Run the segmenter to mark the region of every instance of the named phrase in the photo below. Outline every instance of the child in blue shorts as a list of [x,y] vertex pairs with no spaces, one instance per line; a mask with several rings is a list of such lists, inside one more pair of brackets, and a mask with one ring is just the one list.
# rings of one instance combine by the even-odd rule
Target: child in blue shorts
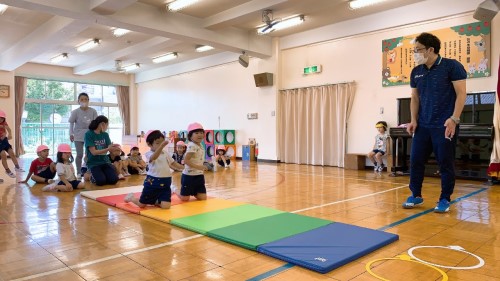
[[171,187],[172,177],[170,169],[171,168],[175,170],[182,170],[183,166],[172,159],[172,157],[163,151],[168,142],[159,129],[146,133],[146,142],[150,149],[145,155],[149,169],[148,169],[146,178],[144,182],[144,187],[140,198],[135,198],[133,192],[127,195],[124,200],[126,202],[131,202],[142,208],[148,205],[158,205],[164,209],[169,209],[171,205]]

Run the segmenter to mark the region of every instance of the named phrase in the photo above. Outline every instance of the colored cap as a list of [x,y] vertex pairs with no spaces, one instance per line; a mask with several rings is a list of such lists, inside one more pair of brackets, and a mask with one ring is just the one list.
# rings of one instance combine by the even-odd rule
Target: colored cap
[[183,141],[179,141],[175,144],[178,146],[186,146],[186,145]]
[[387,123],[384,121],[380,121],[376,123],[375,127],[378,128],[383,128],[381,127],[386,128],[387,128]]
[[188,130],[187,128],[188,133],[195,130],[199,130],[199,129],[203,130],[203,126],[199,123],[195,122],[190,124],[189,123]]
[[49,147],[45,145],[41,145],[37,147],[36,152],[38,153],[44,150],[49,150]]
[[68,144],[62,143],[64,144],[59,144],[58,147],[58,152],[62,152],[71,153],[71,146]]
[[4,111],[0,110],[0,117],[5,118],[6,118],[6,115]]
[[217,150],[224,150],[225,152],[226,149],[224,145],[218,145],[217,148]]

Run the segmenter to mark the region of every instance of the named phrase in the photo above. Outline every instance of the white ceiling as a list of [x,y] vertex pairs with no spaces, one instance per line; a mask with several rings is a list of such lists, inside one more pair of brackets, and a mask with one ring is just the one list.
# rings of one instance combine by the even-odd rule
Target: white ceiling
[[[141,72],[171,65],[192,65],[204,58],[219,56],[228,52],[234,53],[235,61],[242,50],[253,57],[265,58],[271,55],[271,37],[281,37],[356,18],[419,2],[425,0],[390,0],[364,9],[352,10],[348,9],[348,0],[201,0],[196,4],[177,13],[167,12],[165,8],[166,0],[0,0],[0,2],[10,6],[0,18],[0,70],[11,71],[28,62],[44,64],[52,64],[49,59],[61,53],[68,53],[70,58],[57,64],[72,68],[75,74],[83,75],[97,71],[115,71],[115,60],[121,60],[123,65],[141,63],[141,68],[134,73]],[[256,34],[256,27],[262,24],[262,10],[272,9],[274,20],[300,14],[305,16],[305,23],[289,29],[278,31],[262,36]],[[100,46],[84,53],[78,53],[74,47],[93,38],[102,39]],[[179,56],[176,60],[153,65],[151,58],[169,52],[178,52]],[[112,36],[111,29],[116,27],[128,29],[133,31],[119,38]],[[203,44],[214,46],[214,50],[202,53],[195,52],[195,46]]]

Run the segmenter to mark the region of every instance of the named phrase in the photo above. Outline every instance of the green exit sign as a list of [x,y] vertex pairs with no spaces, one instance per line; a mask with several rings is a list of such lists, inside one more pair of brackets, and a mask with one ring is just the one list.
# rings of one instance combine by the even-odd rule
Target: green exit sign
[[321,65],[315,65],[311,66],[305,67],[303,69],[303,74],[307,75],[308,74],[319,73],[323,70],[322,69]]

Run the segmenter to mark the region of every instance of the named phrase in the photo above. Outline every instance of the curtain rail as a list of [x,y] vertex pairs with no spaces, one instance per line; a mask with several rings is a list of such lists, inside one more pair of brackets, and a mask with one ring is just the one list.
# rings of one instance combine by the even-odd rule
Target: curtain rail
[[285,89],[279,89],[279,91],[288,90],[304,89],[305,88],[317,87],[333,85],[342,84],[355,83],[355,81],[353,80],[351,81],[343,81],[334,83],[330,83],[326,84],[316,85],[301,87]]

